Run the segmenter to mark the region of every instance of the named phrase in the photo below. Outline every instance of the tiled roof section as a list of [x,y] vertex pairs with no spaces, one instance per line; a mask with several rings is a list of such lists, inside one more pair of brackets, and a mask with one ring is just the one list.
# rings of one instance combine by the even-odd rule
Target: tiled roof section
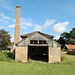
[[21,35],[22,39],[23,37],[27,37],[31,36],[36,33],[39,33],[45,36],[50,38],[54,38],[54,36],[43,33],[39,32],[41,31],[37,31],[35,32],[23,35]]
[[67,45],[65,46],[69,49],[75,49],[75,45]]

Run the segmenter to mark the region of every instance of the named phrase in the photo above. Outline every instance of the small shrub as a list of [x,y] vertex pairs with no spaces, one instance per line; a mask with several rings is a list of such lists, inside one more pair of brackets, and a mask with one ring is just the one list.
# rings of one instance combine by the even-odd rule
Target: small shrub
[[12,53],[0,52],[0,61],[4,61],[11,62],[15,62],[14,57],[14,55]]
[[65,56],[61,56],[61,62],[64,60]]
[[67,51],[67,50],[63,48],[63,49],[60,50],[62,51]]
[[29,59],[28,58],[28,62],[31,62],[33,60]]
[[7,56],[7,54],[5,53],[0,52],[0,61],[5,61]]

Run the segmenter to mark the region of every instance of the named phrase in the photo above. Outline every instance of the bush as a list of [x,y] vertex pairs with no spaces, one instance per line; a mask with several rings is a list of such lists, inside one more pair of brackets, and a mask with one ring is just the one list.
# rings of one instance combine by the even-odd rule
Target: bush
[[63,49],[60,50],[62,51],[67,51],[67,50],[63,48]]
[[13,62],[16,61],[12,59],[14,59],[14,55],[12,53],[0,52],[0,61],[4,61]]
[[65,57],[66,56],[61,56],[61,61],[63,61]]
[[15,59],[15,55],[12,53],[7,53],[8,57],[14,59]]
[[5,61],[7,56],[7,54],[5,53],[0,52],[0,61]]

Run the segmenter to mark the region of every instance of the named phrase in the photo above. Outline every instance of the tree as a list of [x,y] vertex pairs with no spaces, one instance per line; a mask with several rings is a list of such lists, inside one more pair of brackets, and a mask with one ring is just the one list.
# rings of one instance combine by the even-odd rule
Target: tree
[[62,45],[61,48],[63,48],[66,42],[66,40],[62,37],[61,37],[56,41]]
[[10,40],[11,36],[7,33],[10,33],[8,32],[3,29],[1,30],[0,28],[0,50],[3,50],[7,48],[7,46],[11,44]]
[[75,45],[75,28],[72,28],[72,29],[69,33],[67,32],[62,33],[60,38],[57,40],[62,46],[62,49],[66,43],[67,44]]
[[68,44],[70,44],[70,40],[71,36],[70,33],[66,32],[65,32],[61,34],[61,38],[62,36],[63,38],[66,42]]

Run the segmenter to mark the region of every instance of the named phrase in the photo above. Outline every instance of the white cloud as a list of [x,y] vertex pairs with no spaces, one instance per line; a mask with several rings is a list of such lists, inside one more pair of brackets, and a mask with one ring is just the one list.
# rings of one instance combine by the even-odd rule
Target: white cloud
[[[5,15],[3,13],[0,13],[0,21],[1,23],[0,24],[6,25],[5,24],[8,25],[8,27],[13,28],[15,27],[15,24],[16,24],[16,20],[10,17],[9,17]],[[25,19],[25,18],[21,17],[21,19],[20,19],[20,24],[22,29],[27,29],[28,26],[33,26],[34,25],[31,19]],[[12,24],[10,24],[12,22]],[[9,24],[9,25],[8,24]]]
[[69,24],[69,22],[67,20],[66,22],[60,23],[55,24],[52,31],[55,33],[61,33],[66,31],[67,29],[66,28]]
[[36,25],[34,29],[34,31],[42,31],[42,26]]
[[11,40],[10,38],[11,42],[14,42],[14,36],[11,35]]
[[43,27],[44,28],[46,28],[53,24],[55,24],[53,23],[57,20],[51,20],[47,19],[44,24]]
[[43,31],[41,30],[45,29],[53,24],[55,24],[53,23],[57,20],[51,20],[47,19],[44,24],[43,26],[36,25],[34,29],[34,31]]
[[[12,24],[7,27],[11,28],[14,28],[15,26],[15,24]],[[21,29],[26,29],[28,28],[23,26],[23,25],[19,25],[21,26]]]
[[4,26],[0,26],[0,29],[4,28]]
[[57,40],[61,37],[57,35],[57,36],[52,39],[55,39]]
[[15,24],[12,24],[7,27],[14,28],[15,26]]
[[26,26],[24,25],[29,26],[33,26],[32,21],[31,19],[24,19],[22,16],[20,22],[20,23],[22,26]]
[[15,22],[16,20],[11,18],[11,17],[6,16],[2,13],[0,13],[1,18],[4,20],[10,20]]
[[16,21],[16,20],[3,14],[4,13],[0,13],[0,25],[4,25],[8,27],[7,25],[9,25],[11,23],[15,23]]
[[24,34],[27,34],[29,32],[24,32]]
[[[24,19],[22,16],[20,20],[20,25],[22,29],[27,29],[28,26],[33,26],[32,20],[30,19]],[[15,24],[12,24],[7,27],[14,28],[15,26]]]

